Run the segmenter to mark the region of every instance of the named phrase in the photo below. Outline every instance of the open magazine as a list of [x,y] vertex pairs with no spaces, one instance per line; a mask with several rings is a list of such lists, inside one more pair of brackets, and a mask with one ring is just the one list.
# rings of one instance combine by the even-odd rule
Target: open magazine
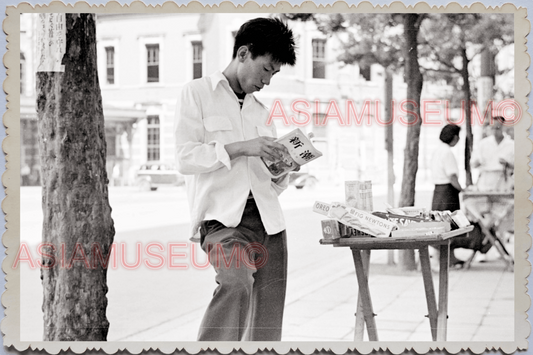
[[273,176],[279,176],[294,170],[303,165],[322,156],[322,153],[314,147],[310,139],[298,128],[297,128],[292,131],[275,140],[286,147],[290,154],[288,155],[283,152],[283,158],[280,160],[272,161],[268,159],[261,158]]

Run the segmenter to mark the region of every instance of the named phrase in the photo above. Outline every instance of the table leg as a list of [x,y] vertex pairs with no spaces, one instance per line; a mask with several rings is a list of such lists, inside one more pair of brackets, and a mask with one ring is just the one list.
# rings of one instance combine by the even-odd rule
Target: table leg
[[419,249],[420,260],[423,279],[428,309],[428,314],[430,325],[433,342],[437,340],[437,310],[436,297],[432,278],[432,274],[430,262],[428,246],[425,246]]
[[484,235],[497,250],[506,264],[508,269],[512,271],[512,268],[514,264],[514,260],[508,253],[503,246],[499,238],[492,233],[491,228],[495,226],[501,222],[501,218],[491,222],[487,222],[487,220],[478,212],[471,209],[467,207],[467,211],[471,217],[472,222],[477,222],[481,228]]
[[[355,329],[354,340],[357,341],[363,341],[364,337],[365,321],[362,302],[361,298],[361,294],[358,292],[357,304],[356,317]],[[363,266],[365,271],[365,275],[368,275],[370,255],[370,250],[365,250],[362,252],[363,260],[362,258]]]
[[506,264],[507,265],[507,269],[511,270],[514,263],[514,260],[509,256],[508,252],[504,249],[502,244],[498,237],[491,232],[491,228],[494,227],[494,223],[490,224],[486,223],[486,221],[482,218],[477,221],[485,237],[489,239],[489,241],[496,249]]
[[354,337],[354,341],[364,341],[365,322],[363,308],[360,291],[359,293],[358,291],[357,304],[356,315],[355,328]]
[[465,261],[464,268],[466,269],[470,269],[471,265],[471,264],[473,261],[477,252],[476,250],[473,250],[471,256],[467,259],[469,260]]
[[[362,304],[362,312],[366,325],[369,338],[370,341],[377,341],[378,339],[372,304],[368,284],[368,274],[365,270],[360,250],[352,249],[352,253],[354,261],[356,274],[359,288],[359,299],[361,300],[357,302]],[[357,329],[356,330],[356,337],[358,336]],[[359,341],[363,339],[355,339]]]
[[445,341],[447,333],[448,303],[448,286],[449,252],[449,247],[450,243],[448,240],[448,243],[440,245],[440,259],[439,282],[439,303],[438,307],[437,330],[437,341]]

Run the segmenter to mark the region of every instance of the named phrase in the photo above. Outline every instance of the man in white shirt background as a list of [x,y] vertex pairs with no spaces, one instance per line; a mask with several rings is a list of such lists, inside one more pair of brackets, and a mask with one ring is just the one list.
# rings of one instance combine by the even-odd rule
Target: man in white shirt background
[[[512,137],[504,132],[506,120],[501,116],[497,116],[492,119],[491,125],[487,127],[491,134],[481,140],[474,148],[471,160],[471,167],[479,169],[479,175],[476,183],[474,189],[481,192],[492,193],[513,193],[514,187],[514,141]],[[493,232],[502,240],[510,239],[514,233],[514,208],[507,199],[502,199],[501,201],[492,203],[488,205],[484,202],[478,202],[476,209],[484,215],[486,219],[497,218],[498,222]],[[511,133],[514,127],[508,127]]]
[[471,160],[471,164],[473,168],[479,168],[479,175],[476,186],[479,191],[511,191],[514,185],[512,175],[514,167],[514,140],[503,132],[504,117],[499,116],[493,117],[494,123],[489,127],[492,133],[480,141],[474,148]]
[[280,20],[272,18],[257,18],[244,23],[236,34],[232,60],[225,70],[191,82],[184,87],[176,115],[175,137],[176,141],[176,159],[179,171],[186,176],[188,200],[191,213],[192,235],[199,236],[202,249],[207,252],[216,273],[217,288],[203,318],[198,337],[199,341],[276,341],[280,341],[286,289],[287,265],[287,250],[285,222],[277,196],[288,186],[288,177],[273,178],[260,158],[278,159],[283,146],[275,142],[276,127],[265,125],[270,112],[252,94],[262,89],[284,65],[294,65],[296,60],[293,32]]

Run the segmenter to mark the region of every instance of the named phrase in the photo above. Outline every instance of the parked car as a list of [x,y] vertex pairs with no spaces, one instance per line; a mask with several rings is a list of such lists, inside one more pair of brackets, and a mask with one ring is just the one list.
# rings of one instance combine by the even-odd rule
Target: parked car
[[289,185],[294,185],[297,189],[301,189],[305,187],[311,187],[315,186],[318,182],[318,180],[315,176],[310,174],[306,172],[290,172],[289,175]]
[[179,186],[184,184],[184,179],[183,175],[179,173],[173,165],[156,162],[152,162],[141,165],[136,174],[136,185],[143,191],[156,191],[158,187],[165,186]]

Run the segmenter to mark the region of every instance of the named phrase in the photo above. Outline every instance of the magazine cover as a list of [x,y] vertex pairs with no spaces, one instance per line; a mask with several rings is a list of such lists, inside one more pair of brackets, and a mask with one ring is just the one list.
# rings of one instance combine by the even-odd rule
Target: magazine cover
[[276,177],[294,170],[301,166],[322,156],[322,153],[314,147],[310,139],[298,128],[297,128],[276,140],[276,142],[283,144],[289,151],[290,155],[284,154],[282,159],[277,161],[272,161],[262,158],[263,161],[271,173]]

